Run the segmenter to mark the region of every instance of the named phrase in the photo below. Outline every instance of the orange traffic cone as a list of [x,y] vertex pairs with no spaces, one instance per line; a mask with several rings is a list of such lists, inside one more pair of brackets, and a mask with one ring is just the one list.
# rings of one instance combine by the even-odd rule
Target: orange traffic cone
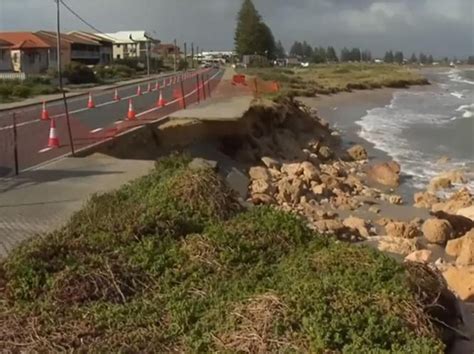
[[158,98],[157,106],[161,108],[165,107],[167,103],[165,99],[163,97],[162,91],[160,91],[159,100]]
[[89,93],[89,97],[87,105],[87,108],[91,109],[95,108],[95,106],[92,95],[93,94]]
[[118,91],[119,90],[115,89],[114,98],[115,101],[120,101],[121,99],[118,93]]
[[46,106],[46,101],[43,101],[43,106],[41,116],[41,120],[48,120],[50,119],[49,115],[49,111],[48,113]]
[[55,119],[51,119],[50,128],[49,138],[48,145],[49,148],[59,148],[60,146],[59,139],[57,135]]
[[142,95],[142,92],[140,84],[139,86],[138,84],[137,93],[136,95],[138,96]]
[[132,99],[129,99],[129,106],[127,118],[129,120],[135,120],[136,118],[136,113],[134,109]]

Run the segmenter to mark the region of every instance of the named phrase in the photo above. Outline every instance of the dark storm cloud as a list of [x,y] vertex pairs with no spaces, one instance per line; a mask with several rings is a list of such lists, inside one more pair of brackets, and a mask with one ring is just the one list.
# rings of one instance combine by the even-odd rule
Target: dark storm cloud
[[[272,28],[276,38],[281,39],[288,47],[295,39],[305,40],[314,45],[354,46],[369,48],[379,55],[388,49],[402,49],[406,52],[419,51],[431,52],[436,55],[453,55],[464,56],[473,53],[474,23],[474,5],[472,0],[276,0],[253,0],[264,19]],[[179,41],[197,42],[204,49],[227,49],[232,47],[236,15],[242,0],[65,0],[89,21],[103,31],[114,31],[122,29],[145,29],[156,32],[159,38],[167,42],[176,37]],[[54,0],[0,0],[0,30],[54,28]],[[70,15],[64,12],[63,26],[67,29],[88,29]]]

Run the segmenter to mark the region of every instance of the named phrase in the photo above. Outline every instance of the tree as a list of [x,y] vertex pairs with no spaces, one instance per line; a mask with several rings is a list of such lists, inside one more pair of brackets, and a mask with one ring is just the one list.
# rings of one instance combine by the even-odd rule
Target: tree
[[327,61],[330,62],[337,62],[339,61],[335,50],[334,47],[330,46],[329,46],[326,51],[327,57]]
[[423,64],[427,64],[428,60],[428,58],[424,53],[420,53],[419,58],[419,62]]
[[312,60],[315,63],[326,63],[327,61],[327,53],[325,48],[321,47],[315,47],[314,50],[314,54]]
[[415,53],[413,53],[409,61],[409,62],[413,64],[418,62],[418,61],[417,57]]
[[235,48],[238,55],[249,55],[253,54],[268,55],[268,57],[272,57],[275,50],[275,44],[273,35],[270,29],[262,20],[252,1],[253,0],[244,0],[241,8],[238,14],[237,23],[234,40],[235,40]]
[[305,40],[302,45],[302,56],[304,59],[308,59],[312,58],[314,53],[313,54],[313,49]]
[[297,57],[303,57],[304,54],[303,45],[301,42],[297,41],[295,41],[290,50],[290,56]]
[[399,64],[403,64],[404,60],[404,56],[403,52],[399,51],[397,51],[394,55],[394,62],[398,63]]
[[359,48],[353,48],[350,55],[350,60],[353,61],[361,61],[361,52]]
[[361,57],[362,61],[367,62],[371,62],[372,60],[372,56],[371,51],[367,50],[365,50],[361,53]]
[[341,62],[346,62],[352,59],[350,59],[351,54],[350,56],[350,52],[345,46],[341,51]]
[[432,55],[429,55],[427,59],[427,63],[429,64],[433,64],[434,60]]
[[286,56],[286,52],[283,45],[281,41],[278,41],[276,45],[275,52],[275,54],[277,58],[285,58]]
[[391,51],[387,51],[384,58],[384,62],[387,63],[393,63],[394,61],[394,56],[393,51],[389,50]]
[[467,60],[467,64],[470,65],[474,65],[474,56],[469,56]]

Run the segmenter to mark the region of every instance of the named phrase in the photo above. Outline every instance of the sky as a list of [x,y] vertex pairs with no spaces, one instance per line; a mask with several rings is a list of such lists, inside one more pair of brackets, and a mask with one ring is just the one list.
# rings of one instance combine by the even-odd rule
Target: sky
[[[435,57],[453,56],[464,57],[474,54],[474,0],[469,0],[253,0],[263,19],[271,28],[277,40],[281,40],[288,50],[294,40],[305,40],[313,46],[356,47],[369,49],[377,56],[382,56],[386,50],[403,50],[407,56],[414,52],[432,53]],[[175,37],[179,43],[193,42],[204,50],[232,50],[236,15],[243,0],[63,0],[90,23],[103,32],[112,32],[120,30],[145,30],[164,42],[171,42]],[[55,0],[0,0],[0,31],[55,29]],[[91,30],[64,9],[62,15],[62,26],[64,30]]]

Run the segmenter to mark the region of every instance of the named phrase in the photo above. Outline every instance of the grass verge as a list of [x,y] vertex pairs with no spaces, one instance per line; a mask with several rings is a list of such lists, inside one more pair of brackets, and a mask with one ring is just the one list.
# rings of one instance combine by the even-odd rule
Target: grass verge
[[385,256],[374,251],[337,242],[317,235],[295,216],[268,208],[254,208],[243,212],[223,181],[211,170],[192,171],[187,167],[189,160],[182,156],[172,156],[159,162],[152,173],[116,191],[95,197],[61,230],[29,241],[13,252],[0,266],[0,348],[13,351],[174,352],[305,352],[442,353],[444,348],[438,328],[434,327],[406,269]]
[[308,68],[253,68],[241,70],[242,73],[253,76],[257,76],[264,80],[280,82],[281,88],[281,95],[300,96],[313,96],[317,94],[331,94],[358,89],[372,89],[385,87],[396,88],[404,88],[414,85],[425,85],[429,82],[415,71],[411,69],[398,65],[378,64],[329,64],[325,65],[315,65]]

